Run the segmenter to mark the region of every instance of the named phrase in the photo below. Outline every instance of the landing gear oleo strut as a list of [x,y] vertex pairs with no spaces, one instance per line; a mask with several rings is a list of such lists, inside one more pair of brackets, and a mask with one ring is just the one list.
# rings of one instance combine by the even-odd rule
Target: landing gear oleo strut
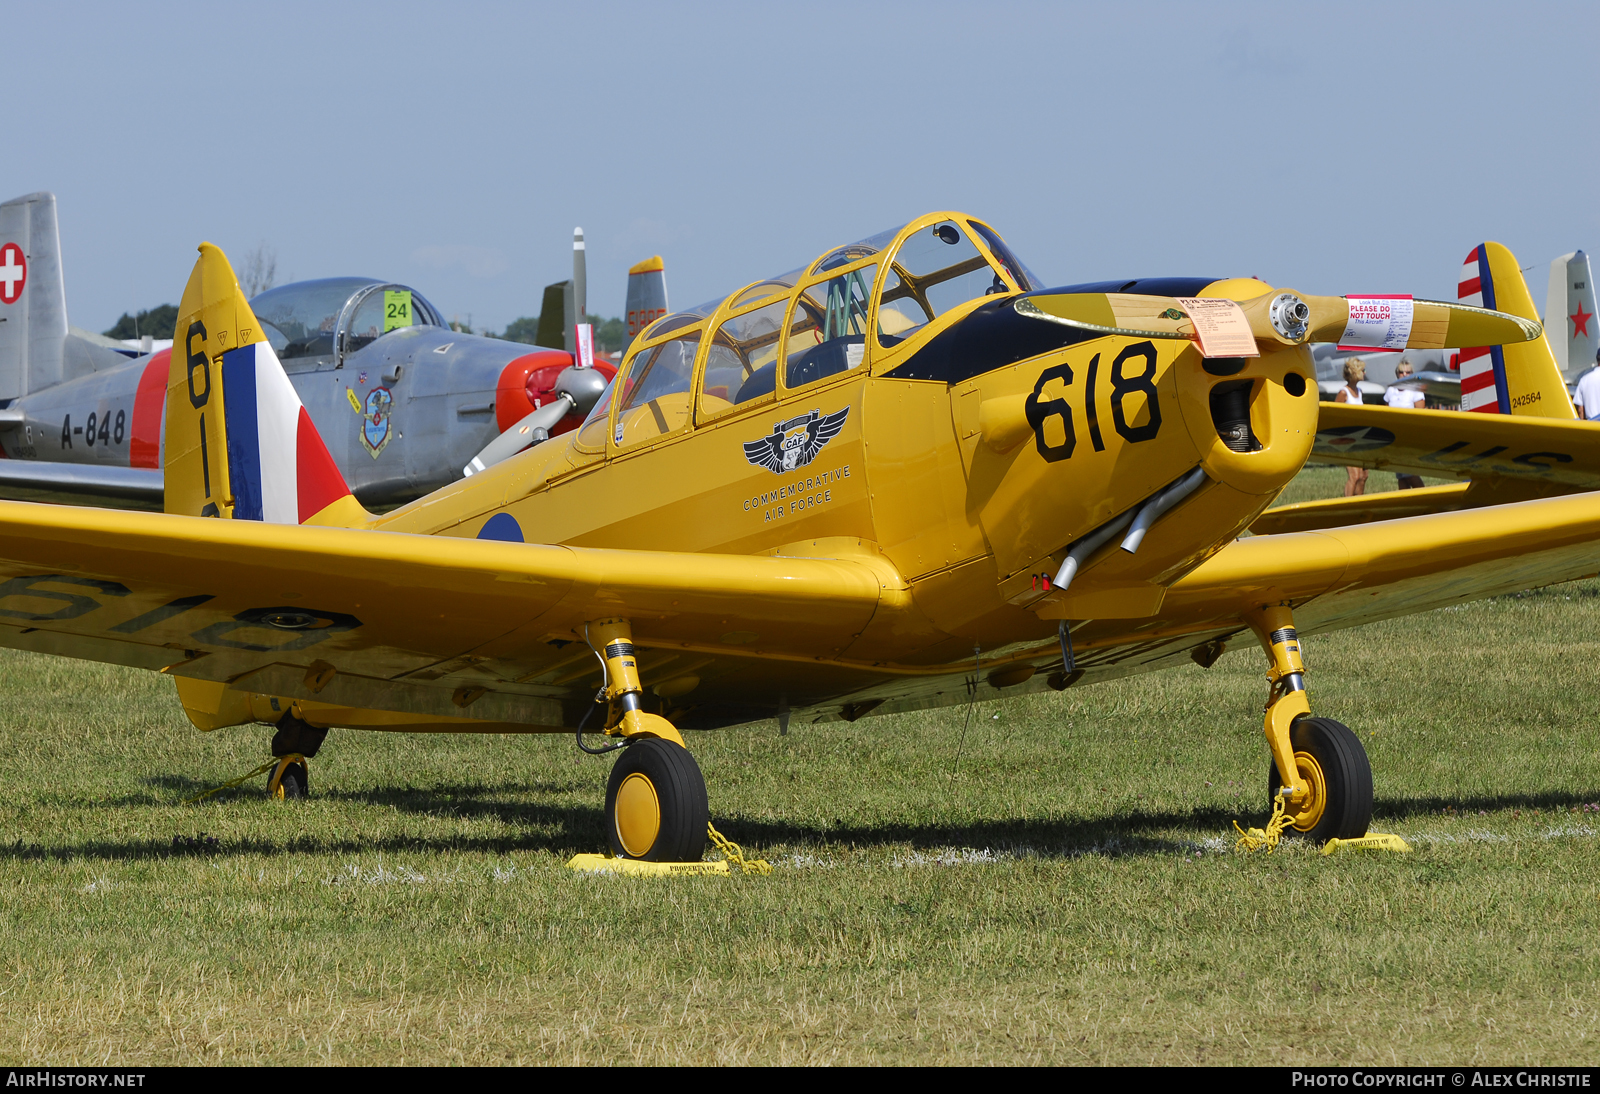
[[1269,696],[1263,724],[1272,755],[1269,771],[1269,803],[1275,806],[1281,796],[1290,826],[1316,842],[1365,836],[1374,804],[1370,763],[1357,736],[1339,721],[1311,716],[1299,643],[1289,606],[1276,604],[1245,614],[1243,619],[1254,631],[1268,655]]
[[604,664],[608,715],[607,734],[626,738],[629,744],[613,767],[607,786],[606,811],[608,842],[613,856],[655,862],[695,862],[704,855],[709,817],[708,799],[703,776],[677,730],[664,717],[641,710],[642,689],[628,620],[612,618],[591,622],[586,636]]

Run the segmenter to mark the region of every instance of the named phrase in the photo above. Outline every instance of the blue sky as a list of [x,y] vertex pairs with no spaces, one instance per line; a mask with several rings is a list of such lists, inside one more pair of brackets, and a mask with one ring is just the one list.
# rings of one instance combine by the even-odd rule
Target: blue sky
[[1560,252],[1596,246],[1597,121],[1593,94],[1600,4],[876,4],[412,4],[8,4],[0,66],[9,95],[0,154],[0,199],[42,189],[58,194],[70,319],[103,330],[123,311],[177,300],[201,239],[240,256],[263,241],[277,251],[280,280],[355,273],[411,283],[447,312],[495,328],[538,309],[542,286],[568,275],[572,227],[587,233],[591,311],[620,314],[626,266],[657,252],[666,259],[672,303],[687,306],[937,207],[986,217],[1050,283],[1162,274],[1252,275],[1314,293],[1404,292],[1451,298],[1460,261],[1475,243],[1494,238],[1515,250],[1542,305],[1546,263]]

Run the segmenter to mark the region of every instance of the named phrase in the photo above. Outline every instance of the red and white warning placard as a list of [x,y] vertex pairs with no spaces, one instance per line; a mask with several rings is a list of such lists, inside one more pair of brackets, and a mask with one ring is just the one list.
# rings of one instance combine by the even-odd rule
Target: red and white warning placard
[[26,258],[17,244],[8,242],[0,246],[0,303],[13,304],[17,302],[25,286],[27,273]]
[[583,368],[592,367],[594,362],[593,337],[593,325],[588,323],[576,324],[576,354],[578,367]]
[[1176,298],[1193,323],[1197,340],[1204,358],[1260,356],[1243,309],[1234,300],[1207,298]]
[[1338,344],[1341,349],[1367,349],[1402,350],[1406,348],[1414,316],[1413,298],[1409,295],[1381,295],[1377,296],[1347,297],[1349,308],[1348,322]]

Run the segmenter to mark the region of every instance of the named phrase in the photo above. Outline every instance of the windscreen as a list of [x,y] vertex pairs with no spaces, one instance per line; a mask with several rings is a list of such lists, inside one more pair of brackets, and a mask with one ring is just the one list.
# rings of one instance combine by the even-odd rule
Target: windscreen
[[263,332],[281,360],[304,357],[332,356],[334,331],[341,310],[352,295],[362,287],[377,283],[376,279],[345,277],[298,282],[263,292],[250,301],[251,309],[263,325]]

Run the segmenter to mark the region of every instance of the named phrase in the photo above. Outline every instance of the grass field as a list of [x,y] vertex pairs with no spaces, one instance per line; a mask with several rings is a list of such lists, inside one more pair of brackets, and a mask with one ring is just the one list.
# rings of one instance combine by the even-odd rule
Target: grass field
[[[1217,665],[978,706],[962,743],[963,710],[692,737],[721,829],[777,864],[771,878],[632,879],[573,875],[561,865],[571,853],[603,848],[600,808],[608,761],[578,755],[569,738],[434,738],[334,732],[312,767],[312,801],[268,803],[260,781],[197,806],[179,800],[259,763],[268,732],[258,727],[200,735],[187,726],[163,677],[25,654],[0,652],[0,1062],[110,1064],[209,1062],[473,1063],[596,1062],[1594,1063],[1600,1060],[1600,769],[1594,720],[1600,696],[1600,581],[1487,602],[1307,640],[1314,708],[1359,730],[1376,770],[1377,829],[1404,834],[1415,854],[1320,856],[1298,844],[1269,857],[1231,855],[1231,819],[1262,819],[1267,757],[1260,726],[1264,660],[1257,650],[1230,652]],[[1337,469],[1307,471],[1297,488],[1314,497],[1343,482]]]

